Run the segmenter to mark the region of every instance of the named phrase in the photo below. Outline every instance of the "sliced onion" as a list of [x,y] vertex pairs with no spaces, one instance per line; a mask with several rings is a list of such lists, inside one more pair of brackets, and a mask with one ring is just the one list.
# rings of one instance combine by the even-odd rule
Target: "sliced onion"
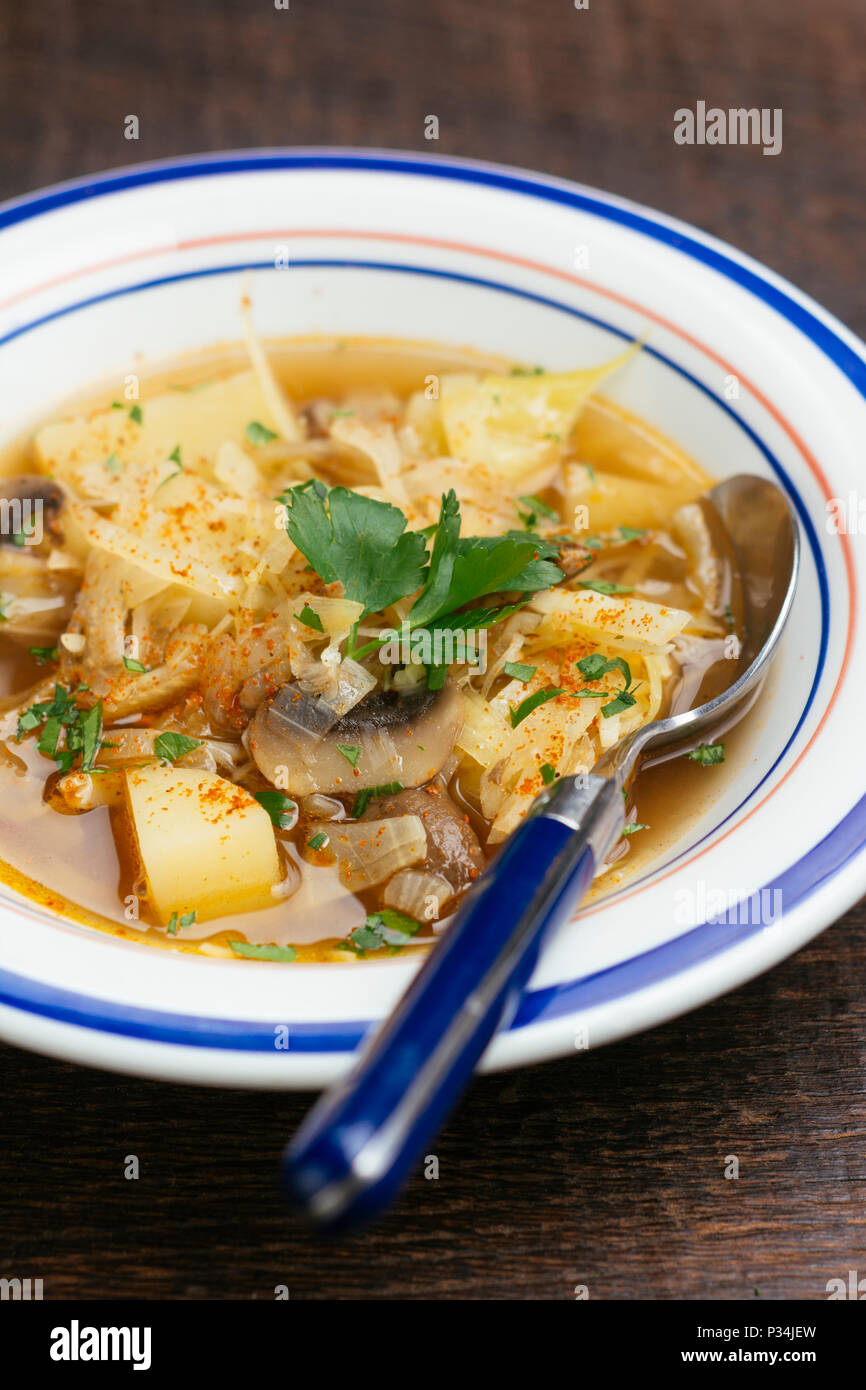
[[390,733],[383,729],[378,729],[369,734],[366,738],[364,771],[366,783],[373,785],[382,785],[401,780],[403,771],[403,759]]
[[301,800],[301,808],[305,817],[310,818],[316,817],[323,820],[333,821],[345,819],[346,811],[342,802],[335,798],[329,797],[319,793],[315,793]]
[[401,911],[422,923],[437,920],[440,916],[444,905],[453,895],[454,890],[443,876],[413,869],[403,869],[395,875],[385,889],[383,895],[383,904]]
[[341,718],[377,686],[377,679],[364,667],[349,657],[340,664],[337,674],[337,694],[327,700],[330,705]]
[[354,892],[381,883],[392,877],[400,870],[424,860],[427,853],[427,837],[422,821],[418,816],[410,815],[375,821],[345,823],[336,828],[333,821],[314,822],[311,826],[311,837],[323,832],[328,838],[329,848],[336,854],[341,884]]

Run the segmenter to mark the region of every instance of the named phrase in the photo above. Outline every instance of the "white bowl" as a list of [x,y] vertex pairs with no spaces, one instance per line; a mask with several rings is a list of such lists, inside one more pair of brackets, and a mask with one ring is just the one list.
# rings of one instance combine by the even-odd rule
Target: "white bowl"
[[[647,346],[609,392],[671,436],[718,478],[747,470],[778,479],[794,503],[803,536],[803,565],[795,607],[771,685],[751,723],[739,769],[681,842],[647,877],[581,915],[548,944],[515,1019],[486,1052],[485,1068],[503,1068],[601,1044],[688,1010],[764,970],[826,927],[866,890],[864,755],[857,739],[866,644],[855,624],[864,546],[828,522],[828,498],[857,499],[866,426],[866,348],[825,311],[762,266],[686,225],[595,190],[503,167],[376,152],[298,150],[242,153],[142,166],[47,190],[0,207],[0,443],[52,412],[67,396],[131,365],[237,338],[242,275],[251,270],[258,328],[266,335],[325,333],[391,335],[474,345],[558,369],[599,360],[626,339],[647,334]],[[402,959],[351,967],[213,961],[125,943],[51,916],[4,891],[0,914],[0,1035],[19,1045],[93,1065],[177,1080],[280,1088],[318,1086],[343,1070],[364,1032],[390,1009],[416,966]],[[718,903],[741,903],[718,921]]]

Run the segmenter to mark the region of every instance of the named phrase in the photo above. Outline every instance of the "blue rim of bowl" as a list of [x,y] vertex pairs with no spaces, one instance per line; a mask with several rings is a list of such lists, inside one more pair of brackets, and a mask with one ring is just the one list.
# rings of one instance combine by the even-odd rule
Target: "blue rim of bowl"
[[[499,188],[569,206],[617,222],[700,261],[744,287],[780,313],[822,351],[866,399],[866,364],[836,332],[781,288],[715,246],[696,240],[689,230],[604,197],[489,166],[350,152],[288,153],[205,158],[147,166],[79,181],[0,207],[0,230],[64,206],[150,183],[234,173],[295,169],[350,169],[455,179]],[[0,969],[0,1004],[64,1023],[152,1042],[247,1052],[274,1052],[275,1024],[200,1017],[126,1006],[46,985]],[[764,923],[719,922],[711,920],[656,948],[591,975],[526,993],[508,1031],[560,1018],[637,993],[723,953],[766,928]],[[781,893],[785,917],[856,858],[866,843],[866,799],[865,795],[816,847],[756,893]],[[789,491],[810,542],[821,589],[822,631],[820,654],[809,698],[785,752],[799,729],[813,700],[823,667],[827,641],[828,593],[820,547],[802,500],[784,471],[756,434],[728,405],[672,360],[650,348],[652,354],[700,388],[735,420],[763,453]],[[369,1020],[290,1024],[291,1053],[336,1053],[354,1050],[373,1023]],[[561,303],[504,284],[418,267],[373,262],[317,261],[305,265],[380,269],[438,275],[524,296],[580,317],[627,338],[621,329]],[[8,333],[0,345],[39,325],[102,300],[176,280],[216,273],[233,273],[247,266],[217,267],[126,287],[83,301]]]

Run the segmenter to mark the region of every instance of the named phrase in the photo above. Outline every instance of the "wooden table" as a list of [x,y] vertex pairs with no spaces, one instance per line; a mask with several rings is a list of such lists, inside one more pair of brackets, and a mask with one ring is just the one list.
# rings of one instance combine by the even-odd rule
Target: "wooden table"
[[[46,1297],[273,1298],[276,1284],[288,1285],[292,1298],[571,1299],[579,1283],[596,1299],[822,1298],[828,1277],[865,1267],[864,912],[862,905],[797,957],[725,999],[647,1035],[529,1071],[478,1080],[438,1144],[440,1180],[415,1179],[399,1210],[371,1234],[323,1246],[292,1225],[274,1186],[279,1152],[309,1102],[303,1097],[179,1089],[86,1071],[3,1048],[0,1272],[44,1277]],[[866,9],[860,0],[725,0],[594,0],[581,12],[568,0],[425,0],[425,4],[292,1],[288,12],[235,0],[156,0],[134,6],[95,0],[0,1],[0,198],[112,165],[197,151],[282,143],[375,145],[503,160],[596,184],[694,221],[787,275],[861,333],[866,332],[866,277],[863,272],[863,114],[866,107]],[[697,103],[783,108],[784,152],[767,158],[759,148],[678,146],[673,142],[673,112]],[[139,116],[139,142],[124,140],[124,117]],[[124,1180],[124,1159],[138,1154],[142,1176]],[[439,143],[423,139],[428,115],[439,117]],[[739,1157],[739,1180],[723,1176],[728,1154]]]

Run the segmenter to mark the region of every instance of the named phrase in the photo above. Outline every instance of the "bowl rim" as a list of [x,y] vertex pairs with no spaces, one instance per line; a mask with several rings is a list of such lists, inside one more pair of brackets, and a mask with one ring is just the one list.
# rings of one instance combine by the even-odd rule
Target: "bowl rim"
[[[242,151],[157,161],[76,179],[0,204],[0,230],[79,202],[163,181],[239,173],[299,169],[361,170],[454,179],[552,201],[613,221],[697,260],[756,295],[802,333],[848,378],[860,396],[866,400],[866,348],[844,325],[791,284],[733,248],[691,226],[633,202],[579,184],[502,165],[409,152],[340,148]],[[51,1019],[154,1042],[200,1048],[255,1051],[273,1050],[273,1026],[136,1009],[34,982],[0,970],[0,1003]],[[738,947],[764,928],[754,923],[723,928],[710,921],[594,975],[528,992],[509,1030],[566,1018],[598,1006],[620,1002],[651,987],[676,981],[694,967]],[[785,918],[837,880],[837,902],[855,899],[866,885],[866,863],[854,865],[866,845],[866,795],[814,847],[764,888],[784,891]],[[342,1054],[357,1045],[369,1022],[293,1025],[296,1052]],[[714,990],[683,1002],[670,1001],[656,1022],[721,991]],[[732,414],[752,435],[772,464],[773,457],[748,425]],[[813,699],[823,663],[824,645],[808,703]],[[813,923],[803,940],[823,929],[824,922]],[[778,959],[801,943],[796,940],[773,958]],[[820,548],[813,545],[817,566],[821,566]],[[853,886],[850,870],[860,868]],[[798,490],[787,480],[795,500]],[[801,503],[801,521],[808,520]]]

